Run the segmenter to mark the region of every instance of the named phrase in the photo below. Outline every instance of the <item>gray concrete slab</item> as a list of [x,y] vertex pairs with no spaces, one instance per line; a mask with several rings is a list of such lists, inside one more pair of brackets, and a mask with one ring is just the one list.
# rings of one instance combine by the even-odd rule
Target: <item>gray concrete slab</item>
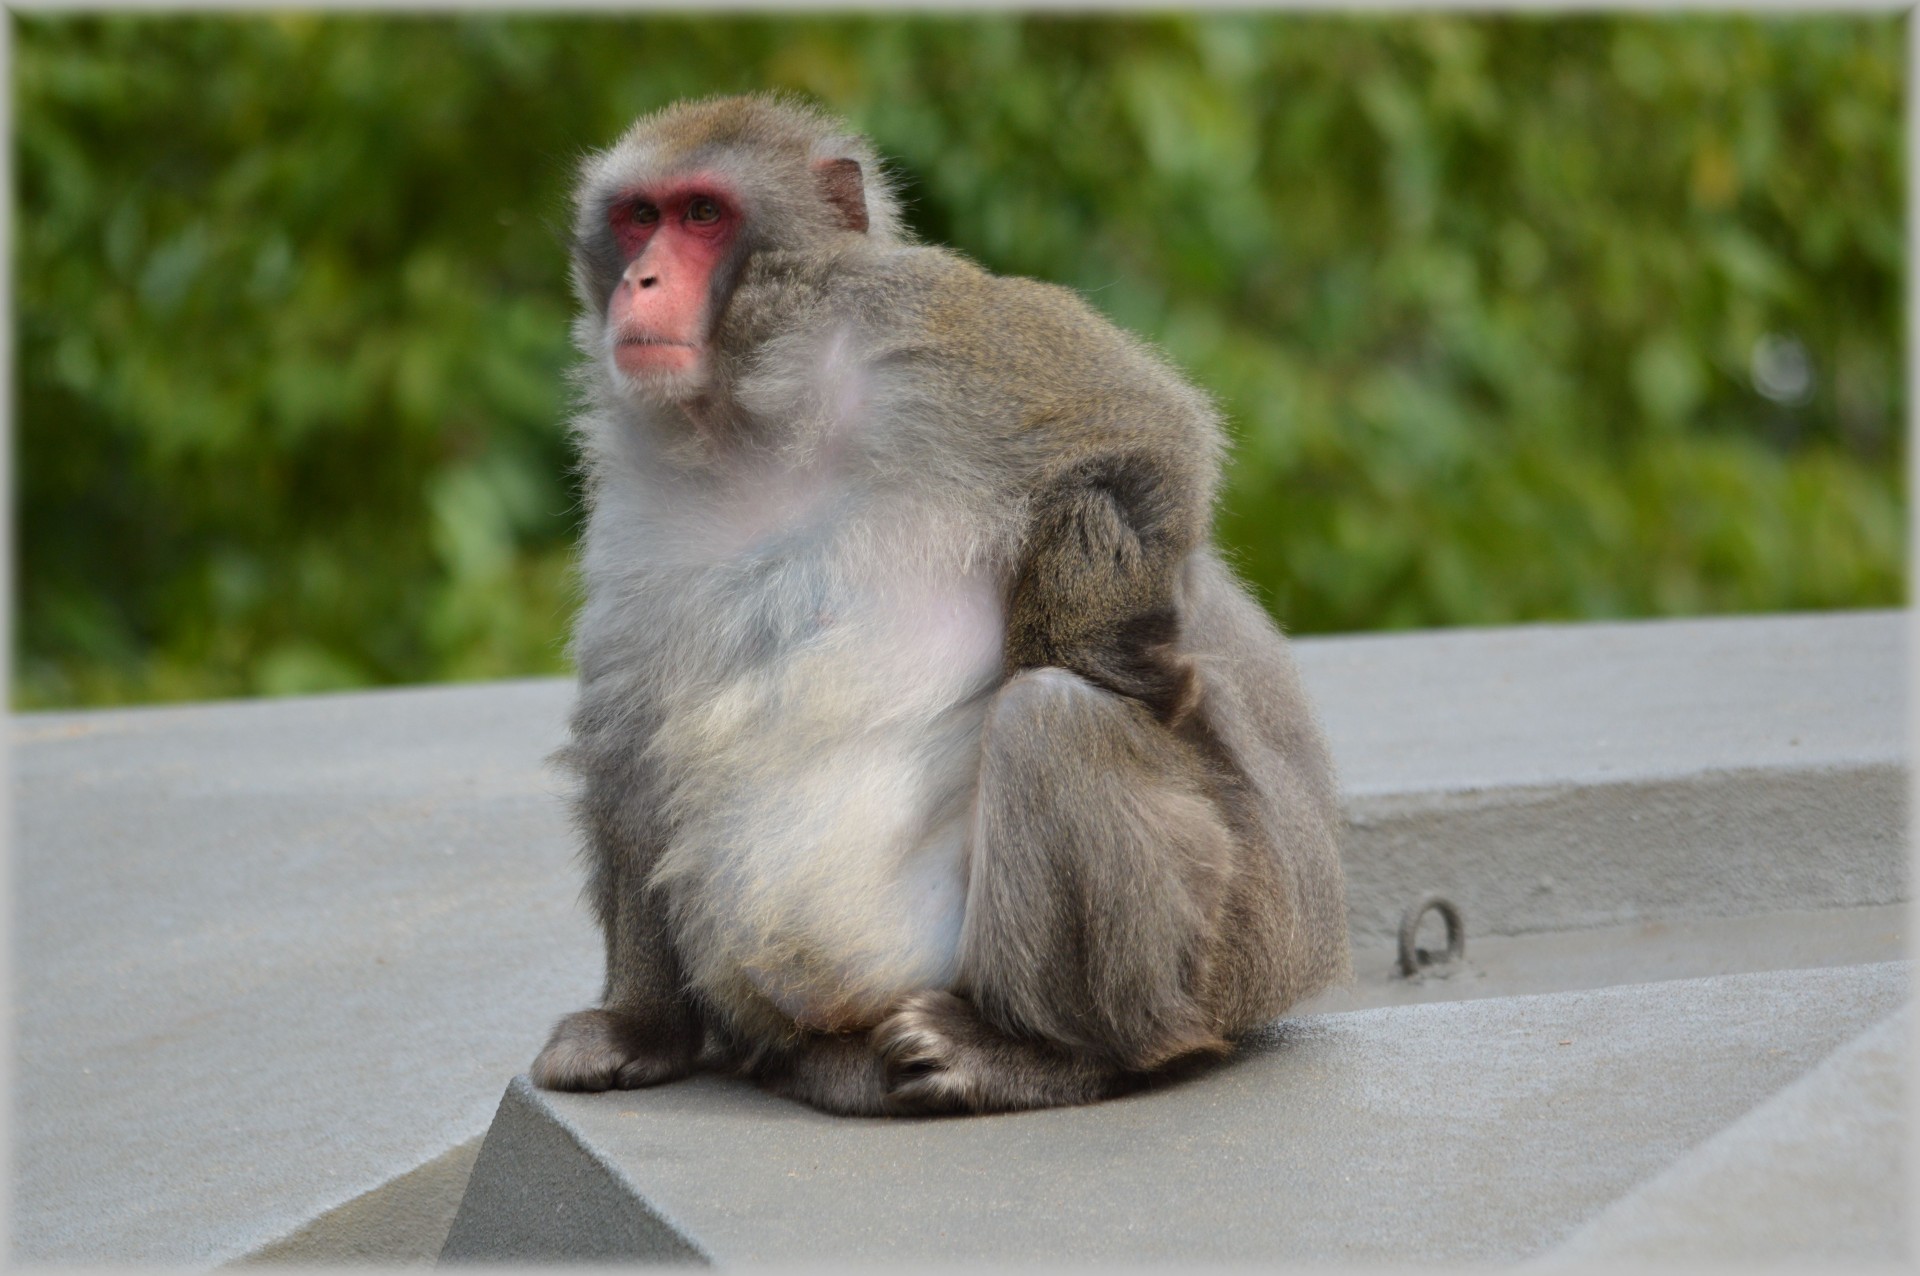
[[1352,926],[1361,939],[1391,934],[1418,883],[1456,899],[1478,933],[1513,934],[1691,918],[1894,903],[1908,898],[1906,616],[1897,612],[1857,613],[1490,629],[1343,638],[1298,644],[1303,672],[1333,744],[1350,822],[1344,847]]
[[1809,1266],[1813,1264],[1911,1264],[1916,1258],[1910,1206],[1908,1090],[1912,1073],[1914,1016],[1910,1004],[1836,1051],[1826,1061],[1591,1219],[1548,1255],[1546,1266],[1664,1262]]
[[476,1136],[485,1129],[504,1079],[526,1065],[556,1014],[597,994],[598,948],[577,904],[579,883],[556,781],[541,760],[559,742],[565,689],[541,682],[101,714],[36,715],[15,722],[13,1192],[10,1234],[14,1260],[212,1264],[244,1253]]
[[1297,644],[1301,665],[1333,743],[1345,793],[1357,796],[1665,780],[1704,771],[1842,768],[1905,762],[1908,618],[1897,610],[1676,620],[1471,628],[1303,640]]
[[942,1120],[862,1120],[830,1117],[726,1079],[703,1077],[644,1091],[586,1096],[543,1093],[516,1079],[503,1100],[443,1254],[443,1261],[659,1258],[715,1262],[1042,1262],[1210,1261],[1359,1264],[1509,1262],[1541,1254],[1625,1192],[1684,1155],[1907,1000],[1911,970],[1905,963],[1752,974],[1558,994],[1377,1009],[1284,1022],[1250,1045],[1242,1058],[1166,1089],[1086,1108]]
[[[542,680],[258,702],[16,716],[12,724],[14,929],[13,1256],[22,1260],[217,1263],[282,1243],[421,1166],[483,1133],[505,1081],[529,1061],[553,1017],[596,994],[599,948],[583,908],[557,777],[542,761],[560,739],[571,684]],[[1475,936],[1741,912],[1874,905],[1905,898],[1902,616],[1868,613],[1320,639],[1297,644],[1351,797],[1347,854],[1358,930],[1377,939],[1411,895],[1432,885],[1455,892]]]

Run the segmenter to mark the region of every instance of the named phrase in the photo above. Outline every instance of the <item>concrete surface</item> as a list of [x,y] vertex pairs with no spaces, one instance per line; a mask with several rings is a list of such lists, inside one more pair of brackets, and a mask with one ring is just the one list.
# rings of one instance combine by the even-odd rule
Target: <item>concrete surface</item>
[[1662,780],[1700,772],[1785,768],[1817,771],[1904,762],[1906,755],[1907,617],[1895,610],[1723,618],[1458,629],[1301,640],[1296,644],[1310,690],[1334,744],[1345,792],[1355,797]]
[[1350,820],[1344,848],[1352,925],[1358,938],[1394,933],[1409,882],[1423,882],[1457,901],[1477,934],[1515,934],[1672,919],[1891,903],[1906,898],[1907,621],[1901,612],[1875,612],[1447,631],[1299,643],[1302,668],[1334,747]]
[[[1531,1258],[1808,1070],[1908,999],[1910,969],[1905,963],[1729,976],[1580,992],[1379,1009],[1285,1021],[1252,1044],[1243,1057],[1166,1089],[1086,1108],[943,1120],[865,1120],[829,1117],[734,1081],[705,1076],[644,1091],[589,1096],[549,1094],[516,1079],[482,1150],[442,1260],[707,1260],[719,1265],[773,1262],[1020,1262],[1497,1263]],[[1859,1223],[1877,1242],[1904,1229],[1903,1214],[1871,1199]]]
[[557,784],[540,760],[561,738],[566,688],[545,682],[17,719],[13,736],[15,961],[12,1259],[209,1265],[244,1255],[483,1132],[505,1078],[526,1065],[556,1015],[598,995],[600,949],[576,901],[580,882]]
[[[15,988],[11,1256],[17,1261],[215,1264],[369,1230],[371,1211],[417,1230],[391,1257],[415,1256],[449,1210],[460,1175],[415,1174],[483,1134],[506,1081],[529,1062],[554,1018],[596,996],[601,964],[549,751],[560,742],[571,685],[548,680],[142,710],[19,715],[12,721]],[[1717,915],[1882,906],[1906,898],[1902,615],[1872,613],[1480,631],[1303,641],[1297,646],[1350,796],[1349,868],[1358,941],[1376,944],[1414,894],[1451,890],[1465,908],[1472,958],[1489,937],[1578,925],[1693,926]],[[1670,972],[1644,944],[1635,978]],[[1832,961],[1874,955],[1826,946]]]
[[1830,1056],[1824,1063],[1600,1213],[1548,1256],[1553,1265],[1709,1261],[1740,1264],[1911,1263],[1915,1257],[1907,1213],[1912,1200],[1908,1165],[1907,1092],[1914,1058],[1911,1003]]

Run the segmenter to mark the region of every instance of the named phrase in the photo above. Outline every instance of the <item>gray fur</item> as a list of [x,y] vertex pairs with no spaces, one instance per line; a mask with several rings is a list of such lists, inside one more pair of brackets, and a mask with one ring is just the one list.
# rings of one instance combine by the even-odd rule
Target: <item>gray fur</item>
[[[666,1081],[704,1060],[836,1112],[985,1111],[1091,1101],[1134,1086],[1184,1059],[1225,1051],[1234,1037],[1348,972],[1332,771],[1280,634],[1208,547],[1223,436],[1211,405],[1148,348],[1111,327],[1066,289],[989,275],[951,252],[908,244],[869,148],[829,119],[774,99],[686,104],[650,119],[583,167],[575,260],[584,407],[576,422],[592,509],[581,559],[587,594],[574,638],[581,688],[568,750],[609,964],[603,1007],[565,1018],[532,1069],[538,1084],[588,1090]],[[613,280],[594,220],[622,188],[686,164],[724,173],[747,194],[750,230],[712,308],[712,367],[701,385],[667,392],[623,382],[607,361],[603,315]],[[821,158],[858,158],[865,182],[812,183]],[[870,201],[865,232],[843,207],[855,188]]]

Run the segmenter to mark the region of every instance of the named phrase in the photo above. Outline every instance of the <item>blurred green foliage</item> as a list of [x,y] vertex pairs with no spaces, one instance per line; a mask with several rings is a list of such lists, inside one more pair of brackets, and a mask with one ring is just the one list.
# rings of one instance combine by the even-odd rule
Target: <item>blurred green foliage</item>
[[573,162],[642,112],[682,96],[766,88],[799,89],[852,119],[897,161],[918,231],[1004,271],[1056,279],[1164,347],[1222,402],[1239,440],[1220,525],[1241,566],[1292,631],[1899,604],[1903,594],[1901,17],[1417,16],[962,17],[79,16],[14,14],[17,609],[13,699],[20,707],[190,698],[559,671],[573,598],[568,552],[579,514],[565,439],[568,298],[560,233]]

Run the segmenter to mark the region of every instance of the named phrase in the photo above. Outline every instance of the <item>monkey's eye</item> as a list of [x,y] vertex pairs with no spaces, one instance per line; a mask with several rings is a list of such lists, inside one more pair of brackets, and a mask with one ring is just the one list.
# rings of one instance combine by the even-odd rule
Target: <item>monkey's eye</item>
[[720,216],[720,209],[713,199],[706,197],[695,197],[689,203],[687,209],[687,218],[690,222],[705,224],[717,221]]
[[641,201],[635,203],[631,208],[629,215],[632,222],[638,225],[651,225],[657,222],[660,216],[659,209],[650,202]]

